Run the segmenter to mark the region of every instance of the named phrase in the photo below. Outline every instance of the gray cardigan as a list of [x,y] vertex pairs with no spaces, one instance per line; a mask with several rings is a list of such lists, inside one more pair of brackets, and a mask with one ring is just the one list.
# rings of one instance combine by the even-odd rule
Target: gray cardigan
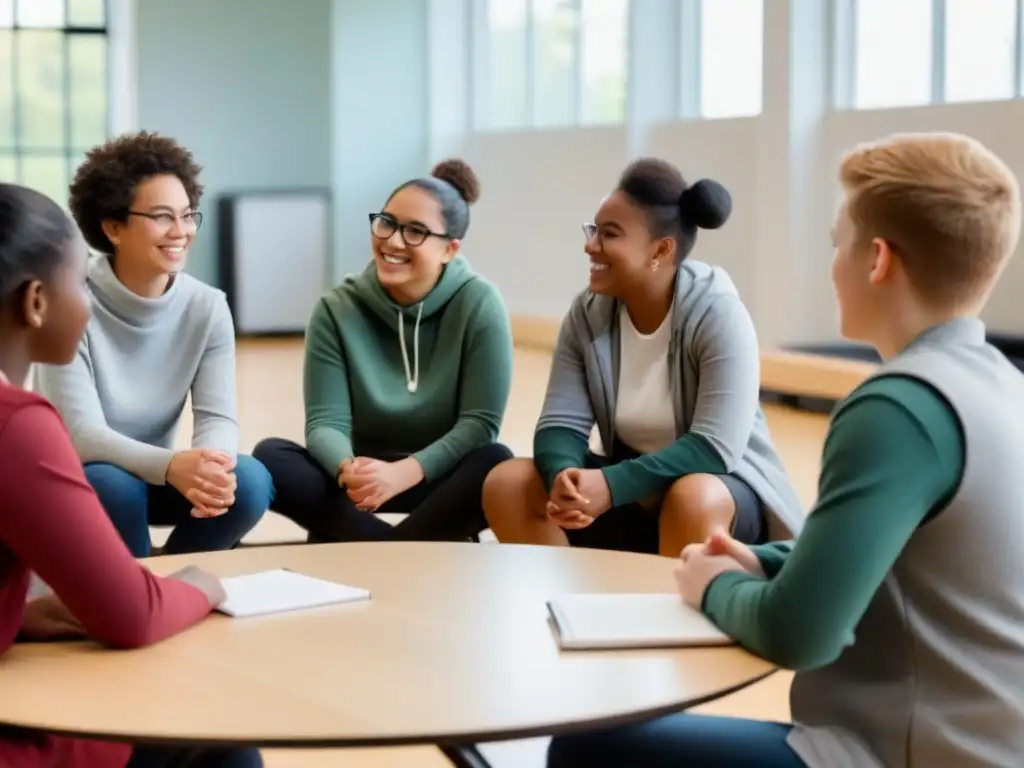
[[[747,482],[770,511],[769,527],[772,540],[796,537],[803,524],[804,512],[791,482],[773,446],[760,402],[760,362],[757,338],[751,319],[726,271],[690,259],[679,266],[672,312],[672,333],[669,352],[677,440],[691,430],[705,439],[720,455],[728,471]],[[586,291],[577,296],[561,326],[543,409],[536,431],[552,427],[569,428],[587,439],[596,421],[603,445],[611,447],[615,440],[614,429],[619,373],[618,301]]]

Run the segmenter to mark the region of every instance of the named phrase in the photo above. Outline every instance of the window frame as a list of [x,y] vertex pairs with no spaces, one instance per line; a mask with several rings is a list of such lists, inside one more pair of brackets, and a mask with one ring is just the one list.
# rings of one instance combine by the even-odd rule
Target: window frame
[[[103,0],[104,20],[101,26],[81,26],[67,22],[70,0],[63,0],[65,22],[62,26],[46,27],[19,25],[16,2],[11,26],[4,25],[1,29],[11,35],[11,61],[10,74],[13,98],[12,108],[13,144],[0,147],[0,156],[14,160],[14,183],[24,183],[25,160],[33,158],[60,158],[64,160],[66,177],[70,181],[73,176],[76,161],[87,148],[75,145],[73,139],[71,57],[72,42],[75,38],[102,36],[105,42],[103,47],[105,60],[106,95],[104,135],[110,137],[113,125],[112,95],[114,86],[113,70],[117,64],[112,53],[111,18],[112,0]],[[62,83],[61,96],[62,122],[62,141],[60,145],[41,147],[25,146],[22,101],[19,95],[19,41],[23,33],[35,34],[39,32],[52,32],[61,35],[62,59]],[[62,205],[67,201],[59,200]]]
[[[620,120],[612,122],[593,122],[585,120],[586,74],[583,52],[587,33],[582,14],[584,0],[567,0],[578,21],[572,43],[573,53],[572,120],[554,125],[545,124],[538,112],[536,85],[537,51],[536,0],[526,0],[526,13],[523,38],[526,87],[525,109],[519,124],[514,127],[494,127],[489,113],[490,53],[489,3],[502,0],[465,0],[467,13],[470,20],[468,45],[472,70],[469,74],[469,133],[488,134],[516,131],[553,130],[596,127],[606,125],[625,125],[628,121],[628,97],[631,87],[631,73],[629,65],[629,37],[627,33],[626,73],[627,106]],[[627,2],[627,25],[629,22],[629,6]]]
[[[830,8],[832,47],[832,107],[837,110],[867,111],[906,108],[921,108],[949,103],[946,98],[947,59],[946,54],[947,0],[932,0],[931,59],[931,98],[927,104],[879,107],[860,107],[855,103],[858,38],[856,23],[858,0],[834,0]],[[1008,101],[1024,98],[1024,0],[1016,0],[1015,44],[1013,77],[1014,89],[1011,97],[991,101]],[[957,100],[957,104],[984,103],[980,98],[977,102]]]

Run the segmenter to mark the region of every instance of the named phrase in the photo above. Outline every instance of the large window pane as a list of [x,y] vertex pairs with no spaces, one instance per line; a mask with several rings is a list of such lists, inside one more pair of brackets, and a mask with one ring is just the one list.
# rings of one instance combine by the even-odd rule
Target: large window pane
[[575,122],[576,100],[578,18],[572,0],[533,0],[534,60],[533,105],[534,109],[533,124],[539,127],[558,127],[571,125]]
[[582,99],[582,123],[587,124],[615,123],[624,122],[626,115],[628,76],[628,27],[629,0],[581,0],[583,90]]
[[952,102],[1009,99],[1014,97],[1014,72],[1015,54],[1016,0],[946,0],[945,59],[946,64],[945,99]]
[[14,89],[12,64],[13,60],[13,50],[14,32],[6,29],[0,29],[0,151],[14,147]]
[[0,153],[0,182],[7,183],[17,183],[16,157],[13,155]]
[[105,13],[105,0],[68,0],[67,13],[67,21],[70,26],[79,27],[104,27],[106,22]]
[[70,142],[73,147],[87,149],[104,141],[107,133],[107,45],[105,36],[92,34],[68,36],[68,50],[70,69],[70,112],[71,134]]
[[488,107],[485,127],[492,129],[511,129],[522,128],[528,123],[527,42],[527,26],[528,0],[491,0],[488,4]]
[[[927,104],[931,102],[932,46],[932,0],[856,0],[856,60],[854,104],[859,108],[895,107]],[[973,5],[986,4],[991,0],[975,0]]]
[[763,0],[701,0],[701,115],[706,118],[727,118],[760,114],[762,106],[763,54]]
[[23,27],[60,28],[65,25],[65,9],[64,0],[16,0],[16,15],[17,23]]
[[20,107],[20,122],[19,139],[21,146],[28,148],[59,149],[65,145],[64,128],[65,122],[64,99],[64,43],[62,31],[33,31],[16,32],[17,75],[17,88]]
[[21,183],[47,195],[61,206],[66,208],[68,199],[67,158],[61,154],[51,156],[27,156],[22,158],[22,176]]
[[0,0],[0,28],[13,26],[14,18],[14,0]]

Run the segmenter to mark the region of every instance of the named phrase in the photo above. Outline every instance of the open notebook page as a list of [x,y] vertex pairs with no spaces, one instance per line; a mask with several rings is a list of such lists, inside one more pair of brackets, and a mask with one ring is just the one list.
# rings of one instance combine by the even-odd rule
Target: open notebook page
[[245,617],[320,607],[336,604],[371,599],[368,590],[335,583],[281,569],[222,579],[227,598],[216,610],[233,617]]
[[549,600],[548,608],[557,630],[560,647],[564,649],[600,649],[726,645],[735,643],[702,614],[686,605],[678,594],[567,594]]

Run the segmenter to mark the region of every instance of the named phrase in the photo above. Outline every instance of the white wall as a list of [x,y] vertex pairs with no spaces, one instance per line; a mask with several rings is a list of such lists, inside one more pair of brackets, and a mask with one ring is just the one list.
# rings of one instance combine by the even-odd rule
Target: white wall
[[[870,111],[836,111],[828,110],[825,21],[826,0],[765,0],[765,104],[762,116],[732,120],[655,122],[613,128],[465,135],[461,151],[479,172],[484,190],[465,249],[472,264],[500,285],[512,314],[557,318],[586,283],[588,269],[579,224],[592,218],[601,197],[612,189],[631,154],[657,155],[677,163],[689,181],[709,175],[727,185],[734,197],[734,216],[721,231],[701,233],[694,256],[728,269],[750,307],[764,344],[832,340],[838,338],[829,268],[832,254],[828,236],[839,195],[834,173],[841,153],[855,144],[900,131],[949,130],[972,134],[1002,156],[1024,180],[1023,105],[1019,101]],[[984,315],[992,330],[1024,335],[1024,312],[1014,290],[1024,284],[1024,254],[1018,253]]]

